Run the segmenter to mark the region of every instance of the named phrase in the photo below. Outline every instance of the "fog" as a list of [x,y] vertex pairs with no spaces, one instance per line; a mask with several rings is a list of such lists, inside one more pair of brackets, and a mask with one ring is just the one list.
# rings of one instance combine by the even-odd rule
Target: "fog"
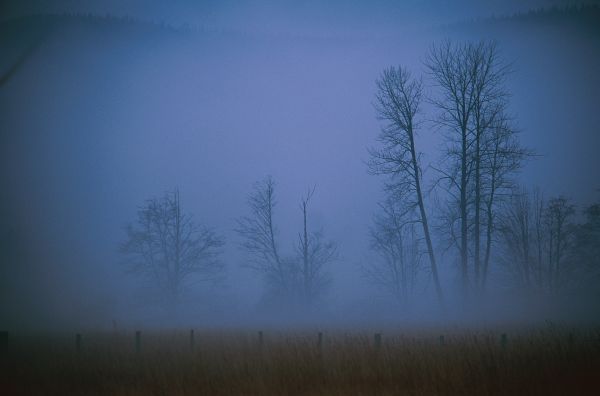
[[[400,306],[364,278],[360,267],[377,258],[370,247],[369,230],[383,194],[383,178],[368,174],[369,147],[375,146],[381,126],[373,107],[377,79],[385,67],[401,65],[424,77],[427,95],[435,95],[435,87],[423,64],[432,44],[452,40],[496,39],[501,56],[514,68],[506,83],[510,96],[509,111],[518,128],[521,143],[535,152],[514,178],[528,187],[538,186],[548,196],[565,195],[574,201],[581,222],[583,209],[599,200],[600,94],[600,11],[593,6],[581,12],[556,11],[527,16],[528,10],[572,4],[564,1],[463,1],[454,3],[430,0],[425,2],[286,2],[179,2],[102,1],[9,2],[0,7],[0,73],[0,136],[1,323],[10,328],[110,327],[199,325],[212,326],[265,325],[363,325],[476,321],[597,320],[598,300],[567,293],[550,297],[515,293],[502,266],[491,261],[490,290],[482,303],[464,308],[459,301],[456,251],[443,248],[443,231],[433,233],[442,281],[448,300],[443,314],[437,305],[428,271],[421,274],[411,303]],[[119,247],[127,237],[125,226],[136,221],[136,211],[146,200],[179,189],[182,209],[224,237],[221,261],[226,269],[221,284],[188,286],[175,313],[165,307],[152,284],[126,270]],[[336,242],[338,257],[327,268],[333,283],[316,308],[309,310],[272,308],[267,300],[262,276],[243,265],[248,261],[235,220],[251,214],[246,201],[255,183],[270,175],[276,182],[275,220],[281,252],[292,254],[302,227],[301,197],[314,186],[308,226]],[[424,123],[418,137],[423,164],[438,162],[443,142],[442,131],[431,122],[436,110],[425,102]],[[446,195],[432,186],[437,173],[427,167],[425,175],[431,221],[438,223],[436,208]]]

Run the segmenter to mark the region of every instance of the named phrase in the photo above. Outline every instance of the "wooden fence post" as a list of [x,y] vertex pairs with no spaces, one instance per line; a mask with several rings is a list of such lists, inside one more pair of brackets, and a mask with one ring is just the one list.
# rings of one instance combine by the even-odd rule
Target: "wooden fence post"
[[258,334],[258,343],[259,351],[262,352],[264,340],[263,337],[263,331],[259,331]]
[[501,342],[502,348],[506,348],[507,344],[507,335],[506,333],[502,333],[501,338]]
[[5,357],[8,353],[8,331],[0,331],[0,357]]
[[374,336],[374,344],[376,351],[379,351],[381,347],[381,333],[375,333]]
[[323,336],[322,332],[318,332],[317,348],[319,356],[323,355],[322,354],[322,346]]
[[138,354],[141,352],[141,331],[137,330],[135,333],[135,349]]
[[568,343],[569,349],[573,349],[574,343],[574,337],[573,333],[569,333],[568,336]]
[[77,332],[75,341],[76,351],[78,354],[81,353],[81,349],[82,337],[80,333],[78,333]]

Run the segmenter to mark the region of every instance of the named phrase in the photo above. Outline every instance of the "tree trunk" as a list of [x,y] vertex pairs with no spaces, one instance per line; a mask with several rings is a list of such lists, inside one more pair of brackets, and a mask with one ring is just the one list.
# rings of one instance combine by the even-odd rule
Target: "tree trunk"
[[420,171],[418,166],[413,134],[412,125],[409,125],[409,135],[411,147],[411,153],[413,169],[415,180],[415,186],[421,221],[426,242],[431,268],[433,280],[439,302],[443,308],[444,302],[443,294],[441,286],[431,238],[429,228],[424,202],[421,189],[420,178]]
[[303,261],[304,293],[305,303],[308,304],[310,303],[310,286],[309,271],[308,248],[307,223],[306,201],[302,204],[303,210],[303,241],[302,245],[303,251]]
[[460,247],[461,271],[463,298],[468,299],[468,290],[469,286],[468,275],[468,239],[467,196],[467,135],[466,122],[464,122],[462,127],[461,158],[460,196],[460,200],[459,204],[460,208],[461,236]]

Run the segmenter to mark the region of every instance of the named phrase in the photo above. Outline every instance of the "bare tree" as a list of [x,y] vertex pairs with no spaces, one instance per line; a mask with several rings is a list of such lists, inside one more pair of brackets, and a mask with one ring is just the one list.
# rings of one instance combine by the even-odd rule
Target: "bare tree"
[[463,295],[467,296],[469,285],[468,258],[469,184],[472,170],[471,157],[473,142],[473,135],[471,131],[475,102],[474,87],[476,79],[470,61],[473,57],[469,54],[473,51],[473,44],[465,44],[455,45],[448,41],[439,46],[432,46],[425,64],[440,91],[440,97],[431,99],[433,103],[440,111],[440,115],[436,122],[447,130],[447,147],[445,155],[448,162],[448,170],[437,169],[442,173],[448,190],[457,202],[459,227],[458,243],[460,258],[460,266]]
[[281,292],[286,292],[291,285],[289,263],[280,256],[276,236],[277,230],[274,224],[274,209],[276,204],[275,195],[275,181],[269,176],[262,181],[255,183],[252,191],[247,200],[251,212],[250,216],[246,216],[238,219],[236,231],[243,239],[242,247],[249,253],[249,261],[244,265],[263,274],[270,287]]
[[545,221],[548,232],[548,253],[549,281],[550,289],[555,292],[560,288],[565,277],[563,264],[566,254],[572,243],[574,227],[570,221],[575,212],[573,204],[566,197],[558,197],[549,200],[545,212]]
[[373,225],[370,230],[371,244],[371,249],[376,252],[380,259],[371,261],[363,267],[363,271],[368,280],[376,286],[382,288],[403,303],[407,303],[414,291],[421,265],[420,241],[415,232],[415,222],[401,210],[393,199],[388,199],[380,205],[381,213],[375,216]]
[[534,219],[535,213],[528,190],[523,189],[520,191],[516,191],[510,198],[502,214],[502,219],[500,227],[504,253],[503,260],[505,265],[509,270],[520,287],[524,289],[531,288],[535,273],[538,272],[534,268],[534,257],[535,251],[533,246],[535,233],[534,229],[535,221]]
[[[474,144],[473,151],[474,191],[473,250],[474,282],[477,287],[481,284],[481,215],[483,200],[482,176],[484,157],[484,141],[491,132],[512,131],[502,119],[507,102],[508,94],[504,87],[505,80],[508,73],[508,68],[500,59],[496,44],[492,42],[486,43],[481,42],[468,50],[468,65],[471,69],[473,84],[472,94],[474,98],[472,127]],[[503,158],[498,162],[495,168],[489,166],[488,171],[495,173],[492,177],[498,176],[498,165]],[[495,137],[497,145],[505,143],[499,135]],[[488,209],[493,201],[494,194],[490,194]],[[501,151],[497,146],[494,154],[498,157]],[[487,238],[486,248],[490,246],[491,238]],[[492,224],[488,215],[488,226]],[[489,160],[487,165],[492,165]],[[493,228],[488,227],[488,232]],[[499,181],[497,177],[494,181]],[[498,187],[497,182],[494,187]]]
[[242,247],[249,255],[249,261],[244,265],[263,275],[268,285],[267,295],[283,298],[288,302],[300,302],[305,305],[310,305],[326,288],[331,281],[325,271],[325,267],[337,257],[336,245],[332,242],[325,242],[321,231],[313,232],[308,231],[308,204],[314,192],[314,189],[308,191],[307,195],[301,200],[301,208],[303,215],[303,229],[299,236],[299,241],[294,255],[284,257],[280,254],[276,228],[273,214],[276,203],[275,196],[275,183],[270,176],[264,180],[255,184],[253,190],[248,199],[251,215],[239,219],[236,231],[243,239]]
[[[494,122],[489,126],[490,130],[484,137],[478,157],[479,178],[479,198],[475,202],[476,208],[483,204],[483,211],[485,219],[481,224],[485,227],[485,239],[484,254],[479,285],[480,291],[484,291],[487,281],[496,224],[496,213],[507,196],[511,196],[515,186],[514,176],[520,169],[524,160],[534,154],[531,151],[521,146],[516,131],[502,114],[496,114]],[[473,231],[477,237],[480,233],[479,226]],[[480,246],[480,241],[478,236],[475,241],[475,246]],[[534,199],[535,204],[539,206],[539,202],[537,195]],[[480,224],[478,215],[475,221],[476,226]],[[477,260],[479,251],[474,254]],[[535,208],[539,213],[539,208]]]
[[595,203],[586,208],[584,212],[585,218],[585,222],[577,227],[575,231],[573,245],[569,260],[578,278],[577,287],[583,287],[586,292],[592,292],[592,296],[598,297],[598,284],[600,284],[600,203]]
[[[430,101],[441,111],[436,123],[446,132],[446,148],[443,159],[444,165],[437,169],[441,175],[440,181],[448,193],[449,200],[446,223],[452,237],[459,250],[462,287],[465,298],[472,285],[482,290],[486,281],[493,238],[495,208],[501,194],[512,186],[511,176],[519,169],[522,160],[528,153],[519,146],[516,132],[506,116],[508,94],[504,87],[506,78],[510,70],[500,57],[495,42],[486,42],[454,44],[448,41],[441,45],[432,47],[426,65],[441,94]],[[473,280],[471,284],[469,257],[472,261]],[[485,243],[482,256],[482,238],[483,234]],[[458,224],[459,230],[455,231],[455,224]]]
[[416,148],[415,133],[419,126],[416,116],[419,112],[422,95],[422,82],[412,78],[409,72],[401,67],[390,67],[384,71],[376,83],[378,90],[376,96],[375,107],[379,119],[386,123],[379,135],[378,140],[383,146],[379,149],[369,149],[371,159],[369,163],[369,169],[372,174],[385,175],[389,176],[388,188],[393,189],[396,195],[406,206],[407,211],[418,209],[417,219],[422,226],[432,277],[439,302],[443,303],[443,295],[439,277],[422,189],[422,172],[419,161],[419,154]]
[[570,220],[574,212],[574,207],[569,200],[563,197],[554,198],[545,203],[540,192],[535,189],[532,195],[524,188],[510,196],[501,215],[500,230],[502,249],[502,260],[520,286],[529,289],[545,290],[551,293],[557,293],[571,278],[571,269],[567,265],[568,259],[572,245],[575,227]]
[[330,283],[330,279],[325,272],[325,267],[337,258],[337,248],[334,242],[324,240],[322,230],[314,232],[309,232],[307,225],[308,204],[314,193],[315,189],[313,186],[301,200],[300,206],[303,216],[303,228],[302,233],[299,233],[299,239],[296,251],[297,252],[298,260],[301,264],[301,270],[296,272],[300,274],[304,304],[310,306],[326,289]]
[[136,224],[126,226],[127,239],[121,244],[120,249],[130,270],[145,277],[151,281],[164,293],[164,297],[172,304],[176,304],[188,281],[214,282],[221,279],[224,267],[219,258],[225,240],[216,234],[212,229],[196,224],[193,220],[192,216],[183,212],[180,204],[179,191],[167,193],[162,197],[149,199],[138,211]]

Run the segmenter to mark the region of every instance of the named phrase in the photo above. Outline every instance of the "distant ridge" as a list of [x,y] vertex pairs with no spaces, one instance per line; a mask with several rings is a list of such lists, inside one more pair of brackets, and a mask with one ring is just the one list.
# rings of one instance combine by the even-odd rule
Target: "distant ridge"
[[479,28],[486,27],[499,28],[503,26],[547,26],[583,29],[600,33],[600,6],[593,4],[584,4],[586,5],[564,6],[565,7],[555,6],[548,8],[543,7],[529,10],[508,15],[493,16],[465,20],[445,25],[443,28],[451,30],[458,28],[463,28],[467,25],[471,25]]
[[110,28],[114,32],[126,30],[141,32],[163,32],[177,34],[196,33],[232,37],[257,37],[265,34],[238,29],[214,27],[203,25],[191,25],[186,23],[178,25],[174,25],[163,21],[159,22],[130,16],[118,16],[110,14],[103,15],[88,13],[38,13],[4,19],[0,19],[0,34],[31,26],[35,30],[45,29],[50,30],[56,28],[66,28],[76,25],[100,28]]
[[135,26],[144,27],[148,29],[160,29],[174,31],[184,31],[189,30],[200,31],[204,30],[204,26],[193,27],[186,25],[176,26],[162,22],[157,22],[141,19],[126,15],[124,16],[118,16],[110,14],[101,15],[89,13],[38,13],[34,14],[21,16],[0,20],[0,26],[25,24],[34,22],[46,25],[62,24],[67,25],[73,23],[85,22],[91,25],[102,26],[115,26],[128,27]]
[[558,19],[570,18],[583,19],[593,22],[600,22],[600,6],[595,4],[588,4],[584,5],[572,5],[563,7],[555,6],[548,8],[543,7],[529,10],[525,12],[512,13],[512,15],[494,16],[485,19],[488,21],[526,20],[539,21],[546,21],[553,18]]

